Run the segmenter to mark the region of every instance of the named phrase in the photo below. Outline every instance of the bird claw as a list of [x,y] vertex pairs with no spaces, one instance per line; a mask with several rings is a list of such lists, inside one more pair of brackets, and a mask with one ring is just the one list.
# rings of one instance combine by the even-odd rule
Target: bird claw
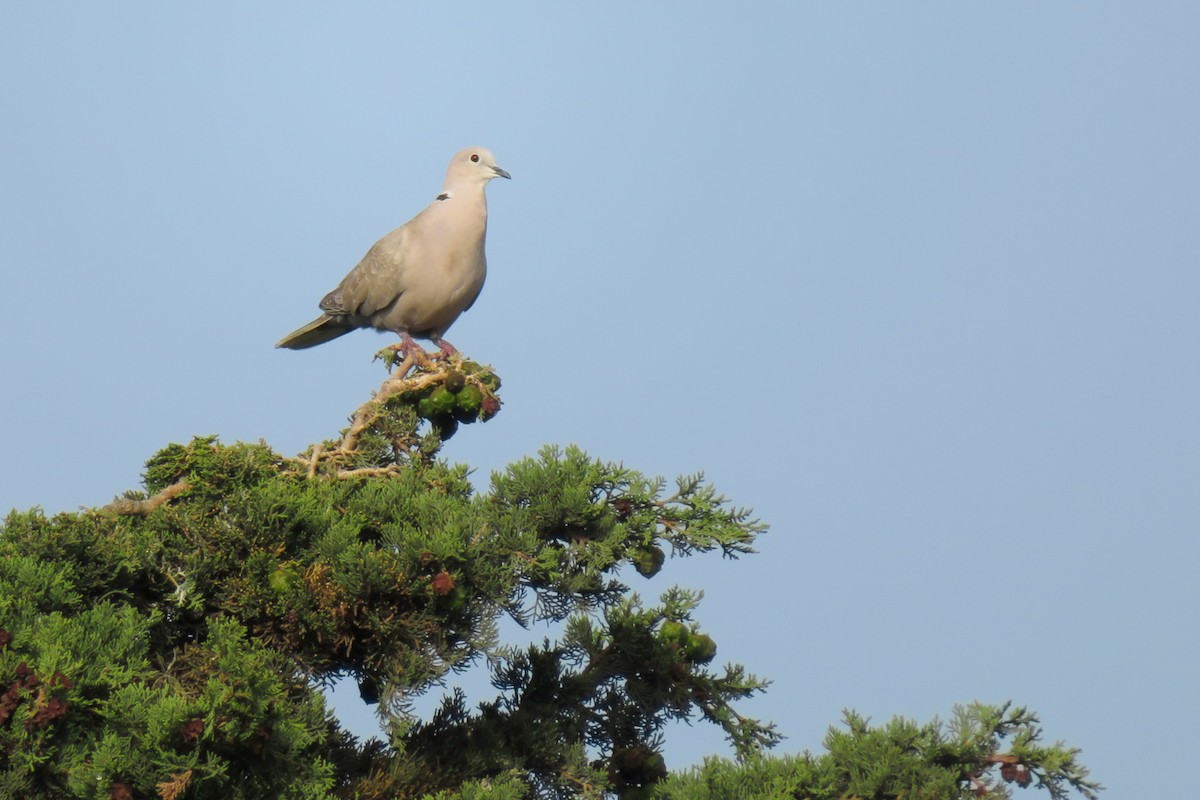
[[402,356],[409,357],[416,354],[425,355],[424,350],[410,337],[406,335],[402,341],[384,348]]
[[461,357],[460,351],[447,341],[441,339],[433,340],[439,349],[432,352],[427,351],[422,347],[407,333],[402,333],[402,340],[397,343],[384,348],[381,352],[391,353],[390,358],[384,357],[395,365],[398,361],[410,365],[402,372],[406,372],[414,365],[428,369],[432,369],[431,361],[457,357]]
[[442,339],[433,340],[439,349],[431,352],[427,351],[418,344],[406,333],[402,333],[401,341],[385,347],[376,354],[376,358],[384,360],[394,377],[404,377],[415,367],[430,371],[438,369],[432,362],[453,359],[461,359],[462,355],[453,345]]

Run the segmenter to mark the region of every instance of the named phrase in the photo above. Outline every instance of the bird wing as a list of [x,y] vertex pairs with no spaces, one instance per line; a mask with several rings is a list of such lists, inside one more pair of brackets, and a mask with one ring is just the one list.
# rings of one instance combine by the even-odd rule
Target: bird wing
[[342,281],[337,288],[325,296],[320,303],[320,308],[332,316],[347,316],[368,317],[393,304],[404,291],[405,256],[407,236],[406,225],[393,231],[375,243],[359,263]]

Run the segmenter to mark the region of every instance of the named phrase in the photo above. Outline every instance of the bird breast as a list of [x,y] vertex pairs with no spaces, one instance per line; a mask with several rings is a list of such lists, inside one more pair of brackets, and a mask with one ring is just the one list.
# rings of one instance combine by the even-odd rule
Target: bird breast
[[[406,254],[399,295],[395,303],[372,320],[375,326],[395,331],[405,330],[415,335],[430,333],[440,335],[478,296],[486,277],[486,258],[484,252],[485,227],[480,225],[478,231],[466,231],[467,235],[440,235],[421,237],[424,242],[454,243],[447,247],[432,248],[414,247]],[[441,220],[428,220],[435,223]]]

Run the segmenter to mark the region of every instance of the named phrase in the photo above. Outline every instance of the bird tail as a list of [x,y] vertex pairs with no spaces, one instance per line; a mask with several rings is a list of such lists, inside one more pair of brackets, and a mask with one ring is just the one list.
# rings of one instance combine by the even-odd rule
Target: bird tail
[[354,326],[341,322],[325,313],[318,318],[289,334],[275,344],[275,348],[283,348],[296,350],[309,348],[326,342],[341,336],[353,330]]

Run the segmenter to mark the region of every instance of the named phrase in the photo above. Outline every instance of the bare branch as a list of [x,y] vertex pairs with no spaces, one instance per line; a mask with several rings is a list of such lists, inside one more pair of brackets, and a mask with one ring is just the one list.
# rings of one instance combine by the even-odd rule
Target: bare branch
[[103,507],[103,510],[122,515],[134,515],[147,516],[160,506],[189,489],[190,485],[185,478],[181,479],[166,487],[158,493],[148,498],[142,499],[120,498]]

